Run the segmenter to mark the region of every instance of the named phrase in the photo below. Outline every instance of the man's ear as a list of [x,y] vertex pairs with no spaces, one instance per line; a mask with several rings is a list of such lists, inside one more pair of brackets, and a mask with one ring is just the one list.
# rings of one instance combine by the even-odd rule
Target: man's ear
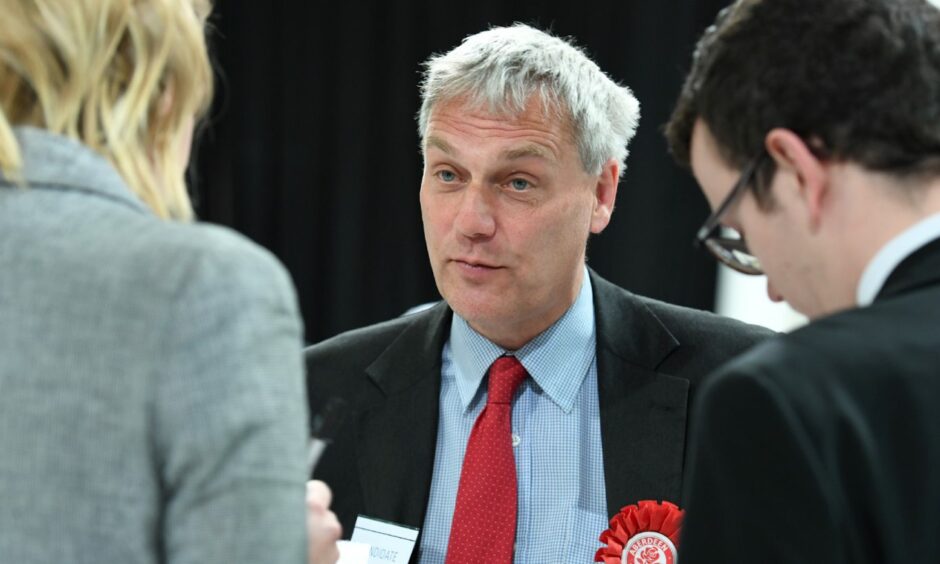
[[[776,127],[768,133],[765,139],[765,146],[768,153],[775,161],[778,172],[791,175],[797,185],[798,191],[797,195],[803,203],[807,212],[811,228],[816,229],[819,224],[828,193],[828,169],[820,159],[810,150],[805,141],[791,130]],[[787,196],[778,194],[773,197],[779,199]]]
[[590,232],[596,234],[601,232],[605,229],[609,222],[614,208],[619,180],[619,164],[616,159],[609,159],[602,167],[601,173],[596,178],[596,184],[594,188],[595,202],[591,219]]

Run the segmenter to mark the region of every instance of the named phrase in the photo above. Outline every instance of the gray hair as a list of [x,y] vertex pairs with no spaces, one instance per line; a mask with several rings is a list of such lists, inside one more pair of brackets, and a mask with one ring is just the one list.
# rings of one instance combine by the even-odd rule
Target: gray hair
[[432,56],[425,64],[424,79],[421,86],[422,104],[418,117],[419,134],[423,143],[430,114],[436,104],[464,97],[472,105],[481,107],[485,105],[492,113],[511,116],[520,114],[533,94],[538,94],[546,109],[553,108],[572,120],[574,138],[584,169],[591,174],[599,174],[604,163],[613,157],[618,161],[621,175],[625,167],[624,161],[628,153],[627,145],[635,133],[639,118],[639,103],[628,87],[618,85],[577,47],[566,41],[526,25],[518,23],[510,27],[497,27],[469,36],[458,46],[446,54]]

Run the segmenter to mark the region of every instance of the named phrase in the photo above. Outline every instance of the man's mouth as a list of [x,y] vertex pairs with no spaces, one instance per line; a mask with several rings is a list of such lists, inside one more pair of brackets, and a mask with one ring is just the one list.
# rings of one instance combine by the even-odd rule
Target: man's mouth
[[471,259],[452,259],[460,268],[475,270],[495,270],[503,267],[486,261]]

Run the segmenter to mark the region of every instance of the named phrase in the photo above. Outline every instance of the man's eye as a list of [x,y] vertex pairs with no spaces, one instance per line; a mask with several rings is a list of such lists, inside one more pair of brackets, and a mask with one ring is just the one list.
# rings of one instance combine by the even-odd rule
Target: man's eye
[[527,180],[518,178],[510,181],[510,186],[515,190],[519,191],[523,191],[530,188],[531,184]]
[[449,183],[449,182],[453,182],[457,180],[457,176],[453,171],[447,170],[443,170],[436,173],[436,174],[441,181]]

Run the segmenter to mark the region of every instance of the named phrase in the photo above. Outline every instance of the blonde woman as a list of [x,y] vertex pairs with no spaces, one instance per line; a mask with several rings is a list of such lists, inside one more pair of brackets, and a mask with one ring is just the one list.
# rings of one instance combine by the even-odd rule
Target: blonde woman
[[322,492],[311,503],[311,523],[305,527],[305,415],[301,327],[289,276],[271,255],[231,231],[195,223],[184,180],[194,122],[208,108],[213,83],[204,38],[208,0],[0,0],[0,401],[0,561],[14,563],[300,563],[307,559],[307,526],[312,537],[311,555],[333,559],[338,527]]

